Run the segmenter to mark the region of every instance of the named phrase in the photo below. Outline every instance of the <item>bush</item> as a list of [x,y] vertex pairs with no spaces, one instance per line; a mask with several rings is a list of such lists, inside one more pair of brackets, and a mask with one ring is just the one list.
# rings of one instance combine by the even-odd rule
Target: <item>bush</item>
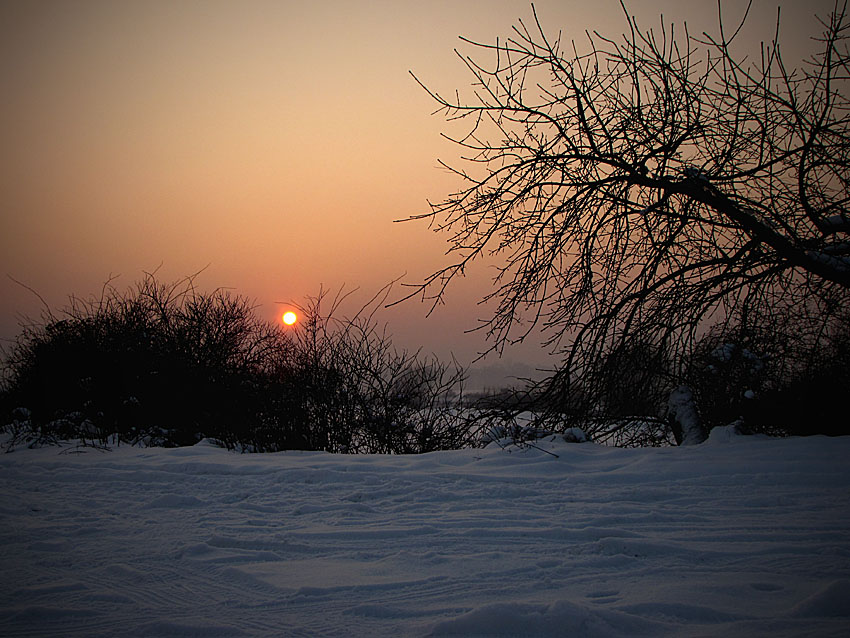
[[77,439],[90,444],[192,445],[207,436],[234,450],[271,451],[296,448],[340,452],[419,452],[463,445],[469,440],[455,404],[462,399],[451,394],[462,378],[462,370],[393,349],[387,333],[379,331],[366,307],[352,319],[336,319],[340,295],[327,315],[321,314],[322,292],[303,310],[303,325],[288,331],[256,319],[249,301],[221,290],[206,294],[197,292],[191,278],[165,286],[149,274],[134,288],[123,294],[107,284],[100,298],[84,301],[74,297],[60,319],[49,314],[42,323],[26,327],[5,360],[0,405],[11,447]]
[[190,278],[170,285],[160,284],[149,274],[133,289],[123,294],[108,285],[99,299],[83,300],[74,297],[60,319],[50,316],[45,323],[27,326],[5,362],[3,406],[29,409],[34,436],[39,439],[75,437],[100,444],[141,443],[173,446],[196,443],[202,436],[221,436],[233,420],[249,417],[252,405],[244,400],[243,389],[262,369],[267,351],[289,348],[285,335],[257,322],[248,301],[220,290],[206,295],[196,291]]
[[431,359],[422,359],[419,354],[394,349],[388,334],[373,321],[375,307],[380,306],[387,294],[379,294],[352,318],[338,318],[339,307],[343,298],[338,294],[325,314],[321,308],[327,296],[321,292],[300,309],[304,318],[301,329],[296,332],[294,355],[288,365],[293,367],[281,375],[296,384],[288,391],[301,395],[312,448],[330,451],[380,453],[414,453],[462,447],[469,444],[472,439],[463,417],[462,369],[454,362],[450,365]]
[[719,322],[702,333],[695,343],[616,342],[604,356],[583,369],[561,370],[537,386],[523,391],[533,399],[522,407],[535,415],[534,425],[560,431],[567,425],[581,426],[594,441],[617,446],[646,446],[679,444],[683,437],[671,412],[671,395],[678,389],[692,396],[696,425],[706,434],[714,427],[736,424],[742,431],[780,436],[821,434],[838,435],[849,434],[844,397],[850,381],[850,318],[837,299],[812,293],[787,305],[771,299]]
[[748,431],[777,435],[848,434],[844,396],[850,379],[850,323],[843,316],[826,317],[815,323],[800,321],[786,315],[775,321],[746,322],[746,317],[729,326],[717,326],[699,341],[687,370],[688,383],[695,390],[697,406],[707,429],[736,422]]

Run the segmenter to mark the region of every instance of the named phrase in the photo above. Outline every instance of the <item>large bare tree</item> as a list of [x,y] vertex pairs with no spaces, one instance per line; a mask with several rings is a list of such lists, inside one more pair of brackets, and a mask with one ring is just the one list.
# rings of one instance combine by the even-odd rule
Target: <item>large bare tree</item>
[[436,303],[443,298],[447,285],[478,258],[492,258],[499,270],[487,299],[496,305],[485,326],[495,348],[523,338],[536,326],[548,334],[548,344],[564,354],[565,370],[588,365],[622,341],[681,343],[690,340],[704,322],[742,310],[817,302],[840,306],[850,289],[850,63],[846,1],[839,0],[815,37],[818,53],[792,70],[783,61],[779,46],[780,20],[776,20],[776,37],[749,58],[741,58],[737,40],[744,22],[729,29],[720,13],[718,34],[696,34],[664,24],[657,30],[643,30],[625,8],[626,34],[612,39],[593,32],[582,45],[548,36],[534,11],[533,22],[516,26],[511,37],[491,44],[467,41],[487,62],[459,54],[474,79],[474,98],[446,97],[427,88],[448,120],[468,122],[465,134],[452,138],[465,152],[466,165],[451,167],[463,181],[463,187],[423,215],[437,231],[448,233],[450,262],[413,291]]

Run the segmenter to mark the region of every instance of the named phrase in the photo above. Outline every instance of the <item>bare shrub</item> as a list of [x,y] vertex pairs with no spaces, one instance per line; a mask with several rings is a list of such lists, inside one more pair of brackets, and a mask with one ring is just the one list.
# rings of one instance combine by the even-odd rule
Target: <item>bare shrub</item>
[[107,283],[100,297],[84,300],[73,298],[58,318],[48,313],[43,322],[27,325],[6,358],[0,403],[6,431],[12,436],[8,446],[50,444],[70,439],[97,446],[128,444],[175,446],[194,444],[206,436],[229,448],[250,451],[304,449],[346,452],[411,453],[467,445],[470,439],[461,408],[463,370],[393,348],[389,335],[374,321],[374,311],[384,297],[376,297],[351,319],[337,317],[340,295],[326,314],[322,310],[323,292],[302,309],[305,320],[296,329],[288,330],[257,320],[251,302],[222,290],[201,294],[191,278],[164,285],[149,274],[134,288],[122,293]]

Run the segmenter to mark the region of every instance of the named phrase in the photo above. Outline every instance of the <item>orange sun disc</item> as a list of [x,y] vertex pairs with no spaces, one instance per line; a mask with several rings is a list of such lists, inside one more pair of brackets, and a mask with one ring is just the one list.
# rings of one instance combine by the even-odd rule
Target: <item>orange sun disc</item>
[[293,312],[290,311],[285,313],[282,317],[282,321],[287,325],[293,325],[297,320],[297,315]]

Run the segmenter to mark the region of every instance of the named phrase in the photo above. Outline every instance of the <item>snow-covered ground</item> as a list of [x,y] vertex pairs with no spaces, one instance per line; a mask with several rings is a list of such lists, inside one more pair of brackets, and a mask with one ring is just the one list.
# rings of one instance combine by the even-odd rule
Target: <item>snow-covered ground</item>
[[346,456],[298,452],[240,456],[203,443],[191,448],[69,452],[51,448],[0,455],[0,633],[4,636],[558,636],[850,636],[850,437],[772,439],[732,436],[716,430],[707,444],[688,448],[616,449],[585,443],[546,442],[545,450],[485,448],[411,456]]

